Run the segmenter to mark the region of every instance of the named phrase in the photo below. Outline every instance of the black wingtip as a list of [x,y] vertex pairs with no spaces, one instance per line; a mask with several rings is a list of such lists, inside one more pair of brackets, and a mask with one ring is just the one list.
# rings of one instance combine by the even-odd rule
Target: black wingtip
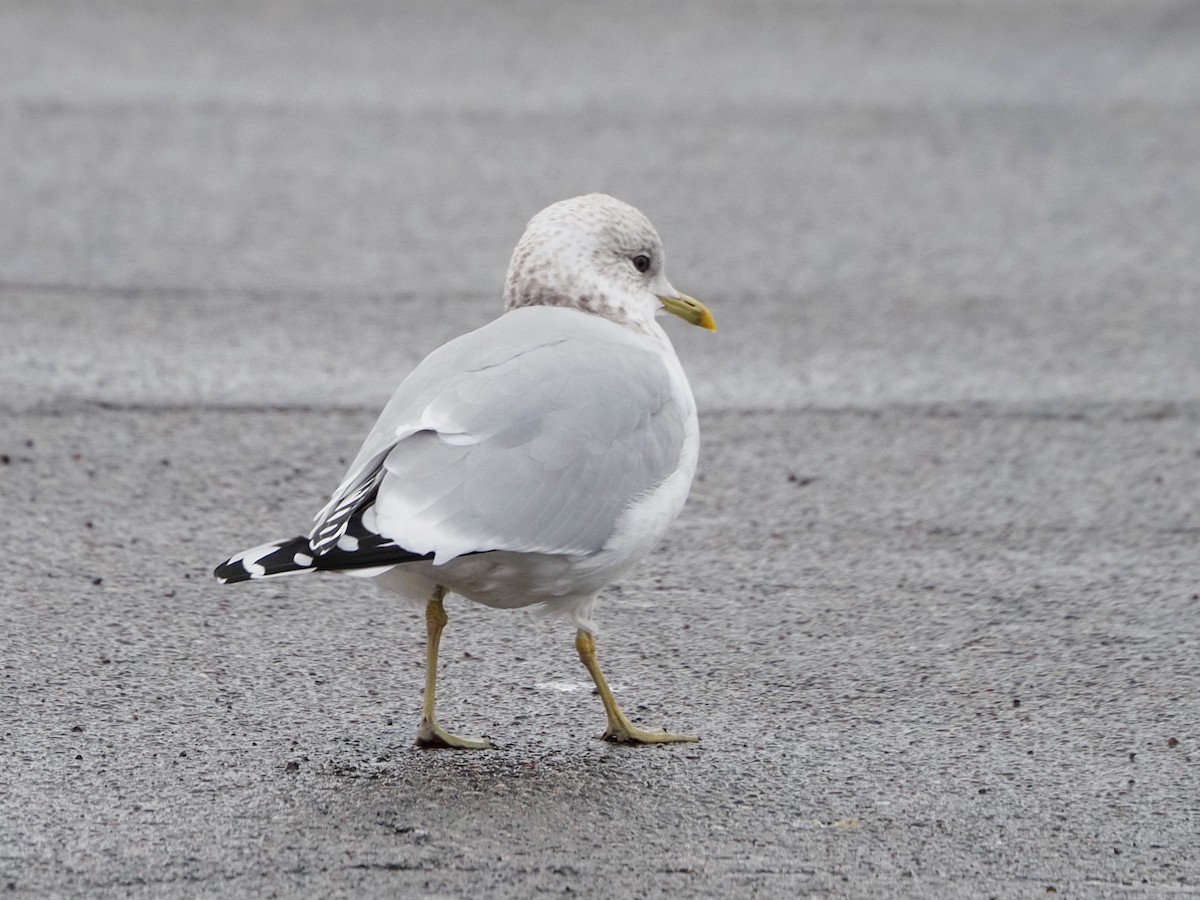
[[223,562],[213,570],[213,575],[220,584],[228,584],[248,580],[253,576],[238,562],[231,558]]
[[220,583],[227,584],[262,578],[301,573],[314,570],[312,554],[307,537],[297,537],[291,539],[269,543],[242,552],[224,561],[214,569],[213,574]]
[[347,521],[346,536],[353,539],[350,543],[351,549],[335,544],[322,552],[314,549],[317,542],[303,536],[262,545],[239,553],[220,564],[212,572],[220,583],[225,584],[318,571],[348,571],[389,567],[419,561],[430,561],[436,557],[432,552],[422,554],[407,550],[377,533],[366,528],[359,515]]

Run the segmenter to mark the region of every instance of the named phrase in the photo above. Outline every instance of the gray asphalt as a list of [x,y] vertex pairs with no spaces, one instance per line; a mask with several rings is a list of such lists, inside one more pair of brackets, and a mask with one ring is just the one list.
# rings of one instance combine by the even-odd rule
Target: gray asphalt
[[[1200,7],[1188,1],[816,3],[398,4],[7,3],[0,7],[0,572],[0,892],[29,897],[760,896],[943,897],[1200,895]],[[563,623],[450,602],[439,706],[448,727],[490,734],[498,749],[470,755],[413,748],[422,681],[423,620],[360,581],[313,578],[220,588],[208,573],[228,552],[304,529],[399,377],[439,343],[496,315],[506,258],[529,216],[552,200],[602,189],[640,206],[664,234],[672,283],[708,302],[721,330],[671,329],[702,406],[703,457],[689,505],[660,549],[598,603],[600,661],[635,719],[703,735],[701,745],[628,750],[595,740],[604,718]]]

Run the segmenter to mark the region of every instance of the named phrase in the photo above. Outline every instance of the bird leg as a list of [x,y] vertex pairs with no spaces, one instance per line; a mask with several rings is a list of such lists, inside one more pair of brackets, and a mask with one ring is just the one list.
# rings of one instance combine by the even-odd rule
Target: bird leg
[[699,742],[697,736],[642,729],[632,724],[619,707],[598,665],[594,638],[589,632],[579,629],[576,638],[576,648],[582,662],[592,677],[604,705],[609,725],[601,738],[616,743],[633,743],[640,744],[686,742]]
[[426,748],[489,749],[491,744],[484,738],[458,736],[443,730],[437,723],[435,713],[435,693],[438,655],[441,634],[448,620],[443,606],[444,588],[439,585],[426,607],[427,641],[426,664],[426,682],[423,701],[423,710],[417,733],[417,745]]

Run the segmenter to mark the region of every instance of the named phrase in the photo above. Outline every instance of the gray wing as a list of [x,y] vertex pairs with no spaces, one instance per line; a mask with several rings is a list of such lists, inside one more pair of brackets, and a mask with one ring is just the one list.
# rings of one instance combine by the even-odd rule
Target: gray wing
[[374,528],[411,552],[434,553],[437,564],[467,552],[493,550],[556,553],[589,553],[600,549],[612,534],[617,517],[633,500],[665,481],[678,467],[689,414],[655,343],[610,322],[572,310],[529,308],[516,310],[436,351],[401,385],[376,424],[334,498],[318,517],[313,546],[333,546],[351,515],[374,497]]

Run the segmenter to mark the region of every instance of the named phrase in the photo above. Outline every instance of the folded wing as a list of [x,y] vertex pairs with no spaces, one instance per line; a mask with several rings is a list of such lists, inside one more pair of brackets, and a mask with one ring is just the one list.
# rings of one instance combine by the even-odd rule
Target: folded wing
[[311,539],[317,555],[335,547],[351,518],[370,512],[375,529],[411,554],[433,554],[438,565],[462,554],[495,550],[579,555],[597,551],[608,541],[620,512],[677,470],[684,439],[687,411],[676,393],[661,349],[654,341],[604,319],[567,309],[533,307],[514,311],[432,353],[395,392],[331,502],[318,515]]

